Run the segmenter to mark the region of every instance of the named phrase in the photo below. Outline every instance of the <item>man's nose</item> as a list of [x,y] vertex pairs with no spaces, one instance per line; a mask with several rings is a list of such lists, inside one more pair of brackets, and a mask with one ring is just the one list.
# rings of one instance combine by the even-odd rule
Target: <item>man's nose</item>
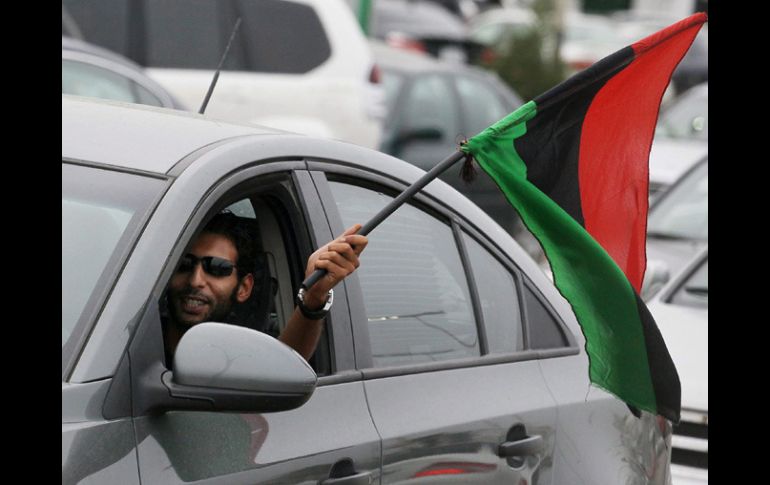
[[205,286],[205,274],[203,270],[202,264],[198,261],[193,268],[190,274],[190,285],[194,287],[201,287]]

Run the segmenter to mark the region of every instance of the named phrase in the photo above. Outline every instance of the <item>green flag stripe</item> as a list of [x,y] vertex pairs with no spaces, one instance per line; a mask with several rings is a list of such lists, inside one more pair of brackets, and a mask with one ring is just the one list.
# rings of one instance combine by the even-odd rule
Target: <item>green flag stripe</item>
[[589,377],[594,384],[641,409],[656,413],[656,400],[649,371],[648,358],[634,291],[624,274],[602,247],[586,232],[584,228],[552,200],[527,180],[527,167],[515,149],[513,141],[527,133],[527,122],[537,114],[537,105],[531,101],[468,141],[462,151],[472,154],[484,171],[490,175],[522,218],[527,227],[540,242],[551,266],[556,287],[571,305],[586,339],[586,349],[589,359]]

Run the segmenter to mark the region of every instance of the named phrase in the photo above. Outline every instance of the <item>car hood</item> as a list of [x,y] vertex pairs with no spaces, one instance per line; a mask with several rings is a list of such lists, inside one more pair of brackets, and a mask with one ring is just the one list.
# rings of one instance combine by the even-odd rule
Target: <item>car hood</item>
[[647,306],[654,317],[678,372],[681,384],[682,394],[681,402],[682,408],[708,412],[708,310],[666,303],[656,299]]
[[672,184],[688,169],[708,154],[708,143],[701,140],[674,139],[656,135],[651,148],[649,162],[649,177],[651,183],[668,186]]

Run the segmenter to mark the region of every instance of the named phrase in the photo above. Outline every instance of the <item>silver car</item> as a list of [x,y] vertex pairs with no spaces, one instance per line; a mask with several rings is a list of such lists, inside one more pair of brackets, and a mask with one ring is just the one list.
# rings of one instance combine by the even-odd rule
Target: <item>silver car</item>
[[158,83],[149,77],[139,65],[109,50],[75,39],[62,36],[62,93],[67,94],[100,98],[183,110],[187,108]]
[[[656,199],[650,207],[647,228],[647,256],[649,261],[662,264],[668,275],[676,276],[686,264],[708,244],[708,157],[701,160],[678,179],[676,183]],[[650,286],[643,291],[650,296],[660,289]]]
[[674,427],[672,462],[673,483],[708,483],[708,477],[708,247],[706,246],[651,300],[648,306],[657,323],[679,373],[682,390],[682,417],[679,425]]
[[433,182],[370,234],[360,269],[338,286],[320,344],[308,363],[287,347],[248,324],[201,323],[188,330],[174,355],[165,355],[161,329],[165,288],[187,246],[206,217],[225,208],[253,222],[253,237],[264,257],[259,320],[282,326],[292,308],[308,254],[354,222],[363,222],[424,171],[387,155],[353,145],[212,120],[196,114],[62,96],[62,483],[305,483],[342,484],[399,483],[509,483],[568,484],[668,483],[671,424],[648,414],[635,418],[624,403],[589,384],[585,341],[568,304],[519,245],[477,207],[440,180]]

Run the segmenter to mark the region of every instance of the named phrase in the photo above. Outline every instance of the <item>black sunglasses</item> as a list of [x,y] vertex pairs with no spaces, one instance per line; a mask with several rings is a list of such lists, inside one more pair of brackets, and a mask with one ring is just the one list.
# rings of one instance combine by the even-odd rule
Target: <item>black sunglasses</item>
[[219,257],[209,256],[198,258],[197,256],[188,253],[183,256],[176,272],[185,273],[192,272],[198,263],[200,262],[204,271],[208,274],[215,277],[226,277],[232,274],[235,264],[230,261]]

